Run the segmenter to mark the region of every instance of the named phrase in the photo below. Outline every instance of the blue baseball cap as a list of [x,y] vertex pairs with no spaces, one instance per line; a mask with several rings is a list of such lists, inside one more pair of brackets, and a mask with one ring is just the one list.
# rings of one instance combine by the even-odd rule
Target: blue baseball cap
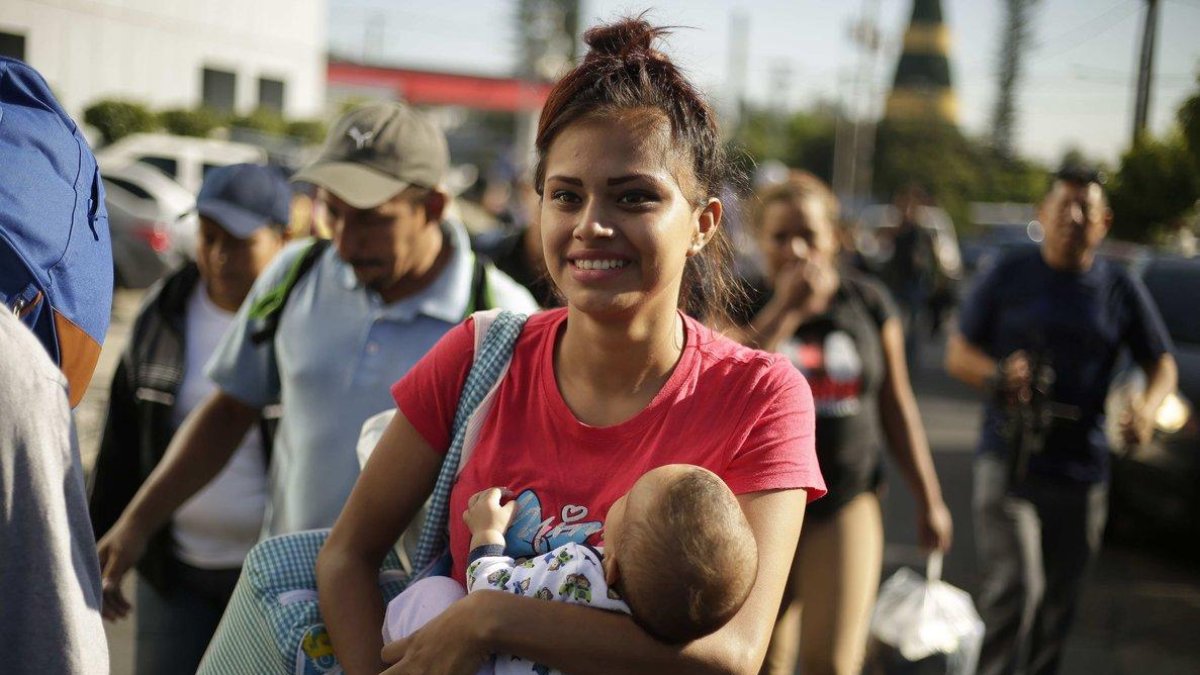
[[244,239],[253,235],[256,230],[265,227],[285,228],[289,219],[292,190],[286,179],[275,168],[253,164],[234,164],[213,169],[205,177],[197,199],[197,211],[203,217],[211,219],[235,236]]

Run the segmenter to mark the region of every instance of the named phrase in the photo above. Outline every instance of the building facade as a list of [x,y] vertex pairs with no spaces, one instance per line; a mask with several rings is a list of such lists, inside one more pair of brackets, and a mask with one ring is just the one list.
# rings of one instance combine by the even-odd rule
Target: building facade
[[70,114],[80,119],[85,108],[101,99],[116,98],[140,102],[154,109],[209,107],[225,112],[246,113],[261,106],[278,110],[289,118],[319,117],[324,111],[326,60],[326,0],[21,0],[0,1],[0,54],[23,59],[42,73]]

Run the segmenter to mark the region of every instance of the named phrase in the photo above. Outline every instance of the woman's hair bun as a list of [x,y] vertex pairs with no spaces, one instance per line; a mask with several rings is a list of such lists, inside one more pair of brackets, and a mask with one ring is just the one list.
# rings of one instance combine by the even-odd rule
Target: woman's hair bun
[[591,48],[587,59],[600,58],[638,58],[660,60],[667,60],[666,56],[653,48],[653,40],[669,33],[669,29],[653,26],[641,16],[637,18],[628,18],[612,24],[598,26],[585,31],[584,42]]

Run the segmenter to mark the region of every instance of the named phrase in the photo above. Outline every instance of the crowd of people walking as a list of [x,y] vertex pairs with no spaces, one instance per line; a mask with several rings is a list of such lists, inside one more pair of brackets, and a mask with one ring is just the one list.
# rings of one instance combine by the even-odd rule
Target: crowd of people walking
[[[331,528],[313,568],[327,643],[344,673],[615,672],[860,673],[883,563],[884,452],[915,501],[919,542],[926,551],[949,551],[954,533],[909,375],[932,280],[933,247],[915,217],[916,192],[901,197],[892,263],[881,280],[846,263],[839,201],[817,176],[797,170],[758,188],[744,205],[722,200],[735,182],[713,108],[657,44],[666,31],[636,17],[590,28],[584,59],[553,86],[536,130],[533,214],[477,255],[443,185],[450,159],[444,134],[424,113],[397,102],[363,103],[336,120],[317,159],[290,179],[313,186],[330,223],[331,240],[287,241],[291,185],[270,166],[235,165],[209,172],[197,197],[199,232],[196,258],[148,291],[113,379],[100,454],[86,492],[68,411],[80,342],[46,340],[4,271],[0,396],[6,410],[39,410],[40,419],[6,414],[0,424],[4,555],[0,562],[0,623],[16,645],[17,673],[108,672],[99,620],[137,616],[137,674],[196,672],[212,640],[235,639],[219,628],[228,602],[245,588],[247,554],[264,537]],[[975,470],[974,513],[954,513],[959,527],[974,523],[984,583],[977,601],[986,626],[980,673],[1056,672],[1086,569],[1099,550],[1108,476],[1102,407],[1118,356],[1126,348],[1147,375],[1147,391],[1122,422],[1127,443],[1145,443],[1155,409],[1176,386],[1170,340],[1138,280],[1094,255],[1112,219],[1099,177],[1075,169],[1054,176],[1040,210],[1046,242],[994,265],[967,294],[949,338],[946,369],[988,396]],[[28,67],[3,59],[0,68],[33,84],[20,92],[1,86],[0,148],[25,147],[20,161],[45,166],[31,139],[46,133],[75,144],[76,129]],[[389,604],[378,593],[379,567],[428,501],[448,512],[442,574],[416,583]],[[1,261],[25,252],[34,200],[69,200],[92,185],[45,195],[5,169],[0,180]],[[498,310],[521,318],[484,411],[468,425],[457,418]],[[1051,397],[1069,409],[1031,444],[1014,442],[1010,424],[1046,369],[1054,368]],[[727,224],[735,208],[756,245],[761,274],[738,279]],[[354,449],[364,422],[387,409],[395,411],[363,467]],[[44,308],[106,302],[102,297],[71,296],[42,276]],[[461,452],[462,462],[444,495],[439,477]],[[136,568],[136,596],[125,597],[121,581]],[[100,275],[76,268],[85,288]],[[103,246],[100,234],[75,246]]]

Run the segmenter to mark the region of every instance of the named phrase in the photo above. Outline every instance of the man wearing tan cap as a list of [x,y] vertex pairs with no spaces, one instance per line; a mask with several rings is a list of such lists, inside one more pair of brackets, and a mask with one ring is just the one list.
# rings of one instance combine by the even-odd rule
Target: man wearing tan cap
[[[263,532],[266,536],[332,526],[359,472],[354,445],[364,420],[394,406],[389,390],[443,334],[481,304],[529,313],[537,307],[526,291],[499,271],[475,262],[464,227],[443,219],[448,197],[439,187],[449,162],[444,135],[420,113],[399,103],[373,103],[351,110],[335,123],[319,158],[293,178],[318,185],[318,199],[328,211],[334,245],[319,250],[306,272],[298,268],[312,244],[301,241],[288,247],[259,278],[207,369],[218,389],[196,409],[175,435],[165,456],[100,545],[104,569],[105,604],[124,605],[119,589],[121,577],[141,557],[147,539],[181,504],[218,474],[264,407],[278,403],[283,406],[270,464],[270,498]],[[275,321],[263,340],[264,316]]]

